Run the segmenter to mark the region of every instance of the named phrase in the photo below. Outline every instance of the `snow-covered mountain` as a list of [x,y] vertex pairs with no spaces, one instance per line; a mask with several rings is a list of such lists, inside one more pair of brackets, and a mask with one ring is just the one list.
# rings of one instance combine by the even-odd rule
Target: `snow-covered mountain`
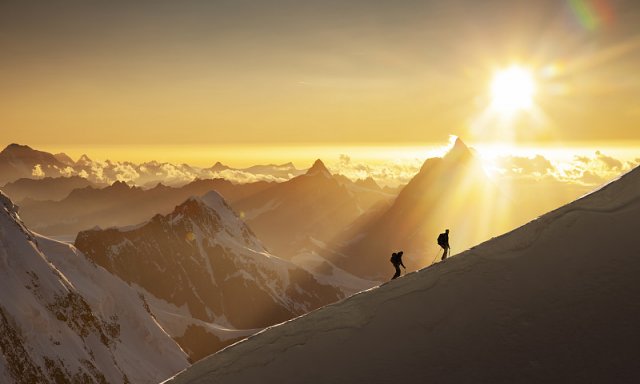
[[440,263],[278,326],[270,328],[191,367],[167,383],[336,383],[434,382],[441,383],[632,383],[640,382],[640,366],[637,361],[637,349],[640,344],[640,235],[640,167],[597,191],[497,238],[493,239]]
[[508,213],[501,210],[511,205],[485,174],[480,162],[458,137],[454,145],[444,157],[427,159],[418,173],[400,192],[392,205],[379,207],[360,218],[337,238],[329,247],[337,252],[328,251],[325,256],[344,269],[359,276],[377,279],[388,279],[394,270],[388,261],[391,253],[398,250],[404,250],[406,260],[413,268],[425,266],[436,260],[440,251],[436,241],[437,235],[447,229],[451,229],[450,242],[453,250],[457,252],[490,238],[511,228]]
[[353,182],[346,183],[343,177],[334,177],[321,160],[317,160],[307,172],[288,181],[276,184],[265,190],[247,198],[233,203],[234,208],[239,212],[250,227],[265,244],[270,251],[287,258],[293,257],[305,248],[312,246],[312,240],[329,241],[372,205],[381,200],[390,199],[390,195],[379,190],[369,189],[362,185],[356,186]]
[[0,192],[0,311],[0,383],[155,383],[188,366],[187,356],[150,315],[138,293],[118,278],[92,263],[73,246],[48,239],[30,231],[19,218],[17,208],[8,197]]
[[286,320],[342,298],[342,291],[330,284],[320,282],[314,275],[291,263],[270,254],[244,223],[233,211],[217,192],[209,192],[205,196],[190,198],[168,215],[156,215],[146,223],[130,228],[85,231],[78,234],[75,245],[90,258],[127,282],[141,287],[162,301],[149,304],[158,321],[166,327],[193,359],[199,359],[260,328]]

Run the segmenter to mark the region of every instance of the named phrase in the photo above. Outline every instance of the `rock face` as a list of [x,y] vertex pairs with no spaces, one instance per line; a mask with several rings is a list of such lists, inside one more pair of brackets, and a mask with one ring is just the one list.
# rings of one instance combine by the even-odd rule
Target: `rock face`
[[317,160],[305,174],[275,185],[270,188],[249,197],[233,203],[234,208],[239,212],[250,227],[265,244],[270,251],[289,259],[304,249],[310,247],[313,239],[328,242],[341,232],[368,208],[377,202],[391,197],[379,190],[367,190],[361,187],[353,188],[354,183],[345,183],[344,177],[336,177],[331,174],[321,160]]
[[640,304],[640,256],[640,167],[595,192],[547,214],[515,230],[479,245],[448,260],[263,332],[190,367],[166,384],[247,383],[263,380],[276,383],[405,383],[424,382],[447,383],[635,383],[640,381],[640,366],[637,361],[637,348],[640,343]]
[[361,219],[338,238],[332,246],[339,251],[325,256],[347,271],[363,277],[386,280],[392,276],[389,258],[392,252],[402,249],[412,269],[427,265],[436,260],[441,251],[436,242],[438,235],[446,229],[451,229],[450,244],[455,251],[460,251],[507,230],[504,209],[506,205],[496,204],[496,201],[506,203],[499,191],[486,176],[480,163],[461,140],[457,139],[452,149],[442,158],[433,158],[426,160],[418,174],[403,188],[391,206]]
[[196,360],[237,339],[232,337],[225,341],[204,324],[212,324],[230,329],[251,330],[264,327],[286,320],[342,298],[341,292],[335,287],[319,283],[313,275],[267,252],[251,231],[236,215],[218,193],[211,192],[202,197],[190,198],[168,215],[156,215],[150,221],[135,228],[123,229],[91,230],[79,233],[75,243],[89,258],[129,283],[138,285],[156,297],[179,308],[186,308],[182,315],[190,326],[179,330],[185,333],[173,335]]
[[146,310],[138,293],[119,279],[92,263],[72,246],[42,237],[30,231],[19,218],[17,208],[7,196],[0,192],[0,323],[0,347],[2,354],[0,361],[0,381],[4,383],[87,383],[126,382],[154,383],[186,367],[188,363],[185,354],[154,320]]

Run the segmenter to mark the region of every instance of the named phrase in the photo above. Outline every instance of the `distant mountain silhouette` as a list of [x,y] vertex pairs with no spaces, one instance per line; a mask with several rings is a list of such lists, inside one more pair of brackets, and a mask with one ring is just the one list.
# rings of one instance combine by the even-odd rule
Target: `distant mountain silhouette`
[[391,198],[391,196],[379,190],[364,190],[360,187],[354,188],[355,184],[342,177],[334,177],[321,160],[317,160],[305,174],[275,185],[247,198],[231,203],[271,252],[290,258],[307,246],[312,239],[327,241],[331,239],[371,206],[378,201]]
[[53,156],[59,161],[68,166],[73,166],[75,165],[75,161],[65,153],[58,153]]
[[0,185],[22,178],[34,178],[33,173],[35,167],[39,165],[43,176],[56,177],[61,176],[61,171],[68,166],[59,160],[53,155],[49,153],[32,149],[30,146],[15,144],[9,145],[0,152]]
[[104,185],[98,185],[78,176],[60,177],[55,178],[47,177],[40,179],[22,178],[7,184],[1,188],[12,200],[19,203],[25,199],[44,201],[49,200],[57,201],[62,199],[69,195],[69,193],[75,189],[90,187],[97,188],[104,187]]
[[116,182],[106,188],[101,189],[90,187],[74,190],[65,198],[59,201],[25,201],[22,205],[22,216],[24,221],[41,233],[47,235],[73,235],[80,231],[98,226],[103,228],[136,224],[145,220],[157,213],[166,214],[172,211],[174,207],[190,196],[199,195],[215,190],[231,201],[242,199],[259,192],[271,186],[271,183],[261,182],[242,184],[235,184],[223,179],[213,179],[209,180],[196,180],[182,187],[176,188],[159,184],[155,187],[147,190],[129,185],[123,182]]
[[286,180],[306,172],[296,168],[292,163],[257,165],[246,168],[233,168],[218,162],[210,168],[204,168],[194,167],[187,164],[174,164],[166,162],[150,161],[142,163],[136,163],[129,161],[97,161],[84,154],[74,161],[65,153],[52,154],[47,152],[35,150],[25,145],[11,144],[0,153],[0,186],[21,178],[31,178],[80,176],[96,184],[110,184],[116,181],[126,181],[130,184],[146,188],[152,187],[160,183],[168,186],[180,187],[196,179],[225,178],[232,181],[243,183],[257,181],[279,181]]
[[500,192],[486,176],[479,161],[461,140],[457,139],[454,145],[443,158],[433,158],[426,160],[418,174],[403,188],[392,205],[386,209],[371,213],[368,221],[362,220],[338,237],[334,244],[338,251],[328,258],[334,260],[337,265],[357,275],[369,278],[386,279],[390,272],[389,256],[394,250],[405,250],[405,260],[414,268],[422,267],[435,259],[440,250],[436,243],[437,235],[447,228],[451,229],[451,244],[454,251],[460,251],[507,229],[500,224],[504,216],[497,210],[489,210],[480,196],[488,197],[492,200],[500,199]]
[[231,169],[230,167],[225,165],[220,162],[216,162],[213,166],[208,169],[213,172],[220,172],[226,170]]
[[166,327],[188,330],[185,334],[172,334],[193,359],[199,359],[237,340],[239,336],[222,337],[215,328],[219,327],[251,331],[286,320],[342,298],[340,290],[330,285],[318,283],[314,276],[291,263],[269,254],[247,226],[236,215],[220,195],[210,191],[205,196],[190,198],[178,206],[168,215],[156,215],[149,221],[133,228],[91,230],[79,233],[75,245],[91,259],[127,282],[141,286],[156,297],[185,310],[174,314],[157,313],[159,324],[174,324],[178,317],[180,326]]

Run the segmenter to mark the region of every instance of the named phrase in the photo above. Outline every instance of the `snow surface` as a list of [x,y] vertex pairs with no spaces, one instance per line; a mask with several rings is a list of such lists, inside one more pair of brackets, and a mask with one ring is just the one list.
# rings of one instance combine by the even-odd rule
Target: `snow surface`
[[[25,376],[26,372],[16,373],[15,357],[44,376],[30,379],[42,382],[53,375],[45,360],[53,361],[58,368],[66,370],[65,379],[71,381],[83,374],[99,380],[90,365],[109,382],[122,382],[126,376],[132,383],[155,383],[188,366],[186,355],[146,311],[137,293],[121,280],[92,263],[73,246],[37,235],[26,228],[19,218],[16,207],[4,194],[0,193],[0,293],[0,309],[10,328],[19,336],[18,340],[9,338],[7,328],[1,336],[3,357],[0,361],[0,383],[10,383],[17,380],[16,374]],[[19,353],[19,348],[24,348],[25,354]],[[24,376],[20,380],[30,380]]]
[[636,361],[640,341],[640,235],[640,169],[636,169],[618,180],[593,193],[502,236],[495,238],[445,261],[280,325],[269,328],[198,363],[164,383],[378,383],[401,382],[474,383],[640,383],[640,364]]

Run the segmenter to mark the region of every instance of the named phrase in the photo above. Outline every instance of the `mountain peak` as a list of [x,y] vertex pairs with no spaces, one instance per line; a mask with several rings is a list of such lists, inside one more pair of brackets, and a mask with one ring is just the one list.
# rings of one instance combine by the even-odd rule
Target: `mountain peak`
[[319,159],[317,159],[312,166],[307,172],[306,174],[308,175],[319,174],[325,174],[325,173],[330,176],[331,174],[323,162]]
[[224,164],[219,161],[217,161],[210,169],[215,172],[218,171],[222,171],[230,169],[230,167]]
[[67,165],[74,165],[75,163],[66,153],[62,152],[59,153],[55,154],[54,153],[54,157],[61,162]]
[[77,163],[82,163],[91,162],[92,160],[85,154],[84,154],[78,159]]
[[16,143],[12,143],[5,147],[2,152],[4,153],[7,152],[25,151],[29,150],[29,151],[33,150],[32,148],[26,145],[21,145]]
[[369,177],[361,179],[356,180],[355,184],[363,187],[371,189],[378,190],[380,189],[380,187],[370,175]]
[[444,158],[449,159],[467,159],[473,156],[471,151],[463,141],[458,136],[453,145],[449,151],[445,154]]
[[130,186],[124,181],[117,180],[119,181],[115,181],[111,186],[112,188],[117,189],[130,189]]

